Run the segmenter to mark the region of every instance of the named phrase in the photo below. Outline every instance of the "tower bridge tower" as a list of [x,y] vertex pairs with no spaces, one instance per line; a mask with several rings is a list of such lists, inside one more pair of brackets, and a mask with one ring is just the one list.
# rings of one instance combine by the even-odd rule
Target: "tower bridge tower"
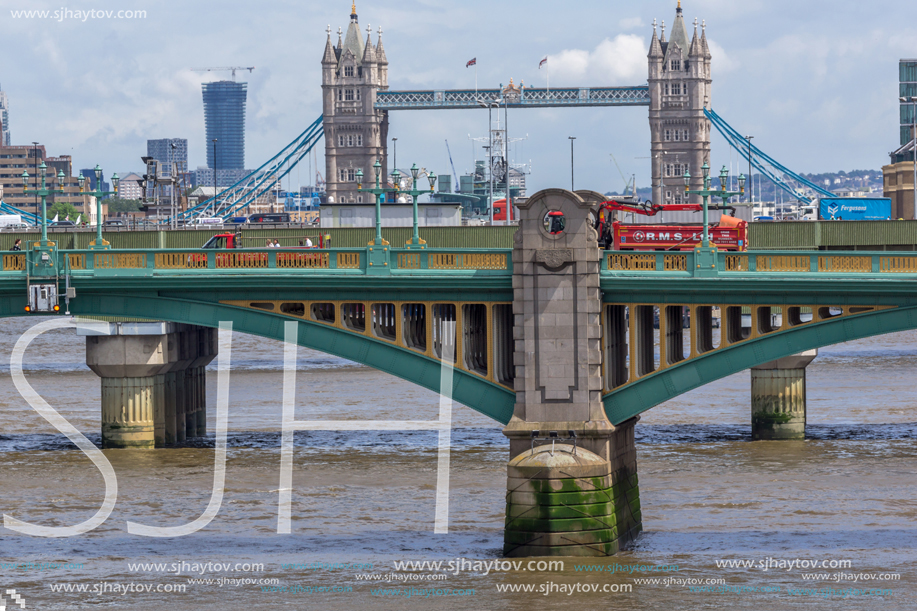
[[375,109],[376,91],[388,89],[388,64],[382,42],[382,27],[378,31],[377,45],[371,43],[371,27],[366,27],[367,37],[363,43],[354,3],[346,34],[343,38],[339,27],[337,46],[332,45],[330,25],[327,30],[328,37],[322,60],[322,82],[327,194],[329,202],[370,202],[372,196],[358,192],[355,176],[357,170],[361,168],[368,184],[375,181],[372,167],[377,159],[382,163],[382,181],[388,174],[386,152],[388,125],[387,111]]
[[[649,119],[651,134],[652,198],[654,203],[688,203],[683,176],[687,169],[691,176],[690,188],[694,190],[702,188],[702,164],[710,160],[710,123],[702,111],[711,104],[711,56],[707,42],[704,23],[699,37],[695,18],[693,37],[689,43],[679,0],[670,40],[665,39],[665,24],[663,20],[661,37],[657,37],[656,20],[653,25],[653,34],[648,55],[648,82],[650,101]],[[700,201],[699,196],[690,196],[692,203]]]

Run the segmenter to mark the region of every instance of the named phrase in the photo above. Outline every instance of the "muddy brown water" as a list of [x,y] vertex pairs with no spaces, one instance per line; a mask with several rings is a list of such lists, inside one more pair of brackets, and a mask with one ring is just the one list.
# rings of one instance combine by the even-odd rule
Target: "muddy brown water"
[[[563,559],[563,568],[491,564],[501,558],[507,444],[497,424],[465,406],[454,407],[449,534],[433,534],[437,454],[436,432],[301,432],[295,436],[291,535],[277,534],[283,345],[252,336],[234,334],[226,484],[222,507],[211,523],[195,534],[174,538],[147,538],[127,533],[126,521],[171,527],[195,520],[209,503],[213,476],[216,381],[215,362],[208,375],[209,437],[180,448],[150,452],[105,451],[118,477],[118,503],[106,522],[88,534],[67,538],[35,538],[0,527],[0,593],[11,603],[13,589],[29,609],[176,609],[528,609],[540,604],[562,609],[907,609],[917,594],[917,392],[917,332],[907,332],[824,348],[808,370],[808,440],[796,442],[750,442],[749,373],[735,374],[649,410],[637,426],[640,490],[645,530],[633,549],[608,559]],[[8,359],[15,341],[36,319],[0,320],[0,513],[50,527],[76,524],[94,515],[104,496],[103,478],[88,459],[30,408],[12,384]],[[439,396],[395,378],[319,352],[299,349],[297,419],[437,419]],[[28,380],[47,401],[98,445],[100,381],[84,365],[84,342],[68,330],[51,332],[34,341],[24,360]],[[397,570],[404,561],[443,563],[441,569]],[[749,567],[724,567],[728,561],[748,561]]]

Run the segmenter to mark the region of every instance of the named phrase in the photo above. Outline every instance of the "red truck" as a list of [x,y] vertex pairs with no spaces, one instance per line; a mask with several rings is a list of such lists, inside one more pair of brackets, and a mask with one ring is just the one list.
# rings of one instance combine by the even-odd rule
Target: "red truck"
[[[248,248],[258,248],[267,247],[267,244],[260,243],[261,240],[268,241],[268,238],[260,237],[243,237],[241,232],[227,233],[216,234],[201,247],[204,249],[225,249]],[[285,240],[293,240],[301,245],[280,245],[281,248],[325,248],[325,235],[316,236],[286,237]],[[248,239],[248,243],[244,242]]]
[[[596,218],[595,227],[599,235],[600,245],[606,249],[644,251],[681,250],[691,250],[702,241],[703,225],[626,224],[612,220],[614,211],[630,212],[647,216],[654,216],[661,211],[701,211],[703,207],[699,204],[656,205],[649,202],[642,203],[627,201],[609,200],[601,203],[595,212]],[[742,251],[747,250],[748,245],[747,232],[747,223],[732,216],[723,215],[717,223],[711,223],[709,228],[710,242],[721,250]],[[734,215],[735,209],[731,206],[709,205],[708,210],[728,210]]]
[[493,201],[493,221],[512,221],[516,220],[512,207],[510,207],[509,214],[507,217],[507,202],[505,198]]
[[[617,221],[612,223],[613,233],[612,244],[605,247],[615,250],[650,251],[665,250],[691,250],[702,241],[703,227],[698,225],[681,226],[677,225],[625,225]],[[711,224],[709,230],[710,242],[721,250],[734,251],[747,251],[747,222],[724,215],[718,224]]]

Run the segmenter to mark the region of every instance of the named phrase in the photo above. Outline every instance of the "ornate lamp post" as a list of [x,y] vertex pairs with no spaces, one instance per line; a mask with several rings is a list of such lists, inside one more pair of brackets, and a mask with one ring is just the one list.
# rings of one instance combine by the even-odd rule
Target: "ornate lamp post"
[[703,199],[703,228],[702,249],[710,249],[709,234],[708,211],[708,197],[722,197],[724,207],[730,197],[743,194],[746,178],[744,175],[740,175],[738,180],[740,188],[739,192],[730,192],[724,189],[728,179],[728,171],[724,165],[720,172],[720,190],[711,190],[710,185],[711,179],[709,173],[710,168],[707,162],[702,165],[703,177],[703,189],[699,190],[690,190],[689,186],[691,177],[690,173],[686,170],[683,176],[685,184],[685,193],[701,195]]
[[81,172],[78,178],[79,185],[81,193],[85,193],[96,198],[97,212],[97,236],[95,241],[90,244],[90,249],[110,249],[110,244],[102,238],[102,197],[106,195],[117,195],[120,180],[116,172],[111,179],[114,191],[103,191],[101,187],[102,168],[98,165],[93,169],[96,177],[96,190],[84,192],[86,179]]
[[[380,183],[381,175],[381,162],[377,159],[373,166],[375,177],[375,188],[369,188],[364,191],[372,193],[376,198],[375,219],[376,235],[374,241],[369,244],[374,245],[382,246],[390,244],[382,238],[381,227],[381,197],[389,189],[382,188]],[[358,169],[356,173],[356,178],[358,191],[363,191],[363,174],[362,169]]]
[[[405,246],[410,249],[413,248],[426,248],[426,242],[419,237],[418,204],[418,196],[428,191],[418,189],[418,180],[420,171],[415,162],[410,169],[413,181],[411,190],[406,192],[413,200],[413,234],[411,240],[407,242]],[[430,188],[428,192],[433,193],[437,177],[436,174],[431,172],[427,176]]]
[[[57,188],[51,187],[50,189],[46,184],[46,180],[47,166],[43,160],[39,168],[40,181],[41,187],[35,191],[36,195],[41,197],[41,240],[40,244],[43,249],[49,247],[47,236],[47,196],[56,193],[64,194],[64,181],[65,177],[61,169],[56,177]],[[28,183],[29,175],[27,171],[23,171],[22,177],[24,194],[28,191]]]
[[[394,188],[383,188],[380,183],[381,177],[381,164],[378,159],[373,165],[375,177],[375,188],[363,188],[364,175],[362,169],[358,169],[355,175],[358,191],[372,193],[376,199],[376,212],[375,216],[376,234],[375,240],[368,245],[388,246],[388,242],[382,238],[381,229],[381,201],[385,193],[393,193],[397,195],[401,190],[401,172],[396,169],[392,172]],[[426,248],[426,242],[419,237],[418,196],[429,191],[417,189],[417,182],[420,171],[415,162],[412,166],[411,171],[413,182],[411,190],[404,193],[413,197],[413,237],[404,245],[408,248]],[[437,175],[431,172],[428,177],[430,187],[429,192],[433,192]]]

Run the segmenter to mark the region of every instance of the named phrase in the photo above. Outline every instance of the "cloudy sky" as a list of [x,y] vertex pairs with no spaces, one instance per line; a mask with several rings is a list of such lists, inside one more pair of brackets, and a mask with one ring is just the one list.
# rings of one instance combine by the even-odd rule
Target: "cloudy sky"
[[[320,114],[320,63],[327,25],[347,27],[350,0],[275,0],[271,2],[143,0],[0,0],[4,58],[0,65],[0,85],[10,98],[10,125],[14,145],[41,141],[51,154],[72,154],[76,169],[101,164],[108,173],[140,168],[148,138],[188,137],[191,167],[205,164],[201,82],[214,77],[189,70],[209,66],[256,66],[244,79],[249,83],[246,144],[246,166],[255,167],[278,151]],[[850,0],[684,0],[685,20],[705,19],[713,56],[713,108],[739,131],[754,135],[758,146],[797,172],[880,169],[897,143],[897,62],[901,57],[917,57],[917,21],[912,0],[857,2]],[[474,68],[465,68],[466,61],[476,56],[480,87],[522,80],[529,86],[544,86],[546,73],[537,63],[549,55],[551,85],[608,86],[646,83],[646,55],[654,18],[672,25],[676,1],[420,0],[357,0],[361,28],[383,26],[392,89],[474,87]],[[516,110],[510,114],[510,137],[528,137],[514,151],[515,162],[531,162],[530,190],[569,184],[569,136],[576,136],[577,188],[618,189],[624,184],[612,158],[643,187],[649,185],[649,134],[646,108]],[[481,154],[469,137],[487,134],[484,110],[392,112],[390,136],[398,137],[398,166],[416,162],[439,173],[449,172],[445,143],[448,138],[457,171],[463,174]],[[35,9],[82,11],[147,11],[142,19],[14,18],[13,11]],[[713,142],[713,166],[738,160],[719,137]],[[293,173],[291,186],[309,183],[307,167]]]

